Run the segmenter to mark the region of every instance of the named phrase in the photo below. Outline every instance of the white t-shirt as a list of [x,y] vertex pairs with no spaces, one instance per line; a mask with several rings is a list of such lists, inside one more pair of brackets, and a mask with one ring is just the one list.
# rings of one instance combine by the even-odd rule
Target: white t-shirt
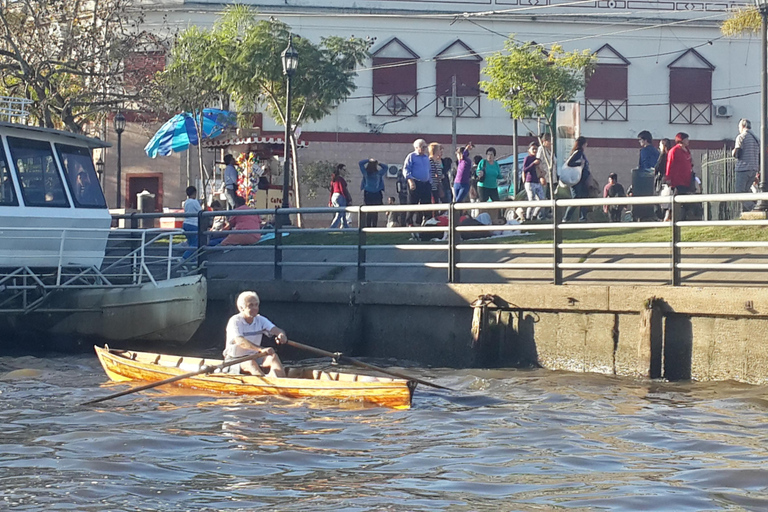
[[226,346],[223,354],[225,359],[232,359],[256,353],[256,351],[252,349],[242,347],[235,344],[235,338],[239,337],[243,337],[255,345],[261,346],[262,335],[269,332],[275,325],[265,317],[257,315],[250,324],[245,319],[241,313],[231,317],[227,324],[226,333]]
[[[183,203],[184,213],[191,213],[197,215],[203,208],[199,201],[196,199],[187,198]],[[198,217],[185,217],[183,223],[196,226],[198,225]]]
[[[551,150],[543,146],[539,146],[536,157],[540,162],[537,167],[537,178],[545,177],[548,181],[550,180],[548,163],[549,164],[551,159],[553,172],[556,177],[557,173],[557,161],[556,157]],[[546,151],[546,157],[544,156]]]

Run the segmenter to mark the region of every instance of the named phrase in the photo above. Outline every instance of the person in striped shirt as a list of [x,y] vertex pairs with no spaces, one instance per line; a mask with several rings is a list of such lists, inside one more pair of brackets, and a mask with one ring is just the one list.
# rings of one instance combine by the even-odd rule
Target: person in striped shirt
[[[735,146],[733,151],[733,155],[737,160],[735,168],[735,192],[740,193],[746,193],[750,192],[750,188],[758,172],[760,163],[760,143],[758,139],[751,130],[751,123],[747,118],[743,118],[738,122],[739,133],[735,140]],[[746,201],[742,203],[742,211],[746,212],[752,210],[755,205],[755,201]]]

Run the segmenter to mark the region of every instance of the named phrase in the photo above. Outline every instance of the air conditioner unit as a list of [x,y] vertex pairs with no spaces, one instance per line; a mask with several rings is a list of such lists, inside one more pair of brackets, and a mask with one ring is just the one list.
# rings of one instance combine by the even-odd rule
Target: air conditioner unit
[[445,99],[445,107],[450,109],[454,108],[454,104],[457,110],[460,110],[464,108],[464,97],[458,96],[454,98],[453,96],[446,96]]
[[399,169],[396,165],[387,165],[387,170],[386,177],[389,178],[395,179],[398,177]]
[[725,118],[733,116],[733,107],[730,105],[715,105],[715,117],[721,117]]

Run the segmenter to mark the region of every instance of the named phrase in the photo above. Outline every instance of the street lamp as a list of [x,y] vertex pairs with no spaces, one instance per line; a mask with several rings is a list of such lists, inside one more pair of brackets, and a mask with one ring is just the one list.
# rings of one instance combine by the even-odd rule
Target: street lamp
[[100,155],[98,160],[96,163],[96,170],[97,176],[99,183],[103,191],[103,179],[102,179],[104,171],[105,163],[103,159],[103,156]]
[[121,208],[121,172],[122,168],[121,153],[121,138],[126,126],[126,119],[122,112],[118,111],[114,118],[114,128],[117,135],[117,166],[116,181],[117,185],[116,200],[116,208]]
[[[760,191],[763,193],[768,192],[768,183],[766,175],[766,155],[767,157],[766,147],[768,136],[768,70],[767,66],[768,52],[768,0],[755,0],[758,9],[762,19],[761,32],[761,126],[760,149]],[[754,210],[768,211],[768,201],[760,199],[756,205]]]
[[[291,96],[292,78],[298,66],[298,54],[292,44],[292,33],[289,37],[288,45],[281,55],[284,75],[286,76],[286,102],[285,125],[284,152],[284,172],[282,208],[289,208],[289,196],[291,160],[290,144],[291,126]],[[283,224],[291,224],[288,215],[283,216]]]

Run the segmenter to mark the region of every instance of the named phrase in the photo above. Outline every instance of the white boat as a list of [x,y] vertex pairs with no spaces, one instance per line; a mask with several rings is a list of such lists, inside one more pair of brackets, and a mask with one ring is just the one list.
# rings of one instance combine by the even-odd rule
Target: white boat
[[[203,276],[178,277],[172,270],[174,237],[180,230],[112,230],[112,222],[93,162],[92,149],[111,146],[101,140],[72,133],[20,124],[26,113],[8,108],[0,108],[10,121],[0,123],[0,329],[6,336],[33,331],[93,339],[119,341],[140,339],[151,340],[187,341],[205,317],[207,286]],[[163,247],[164,259],[151,250],[159,244]]]

